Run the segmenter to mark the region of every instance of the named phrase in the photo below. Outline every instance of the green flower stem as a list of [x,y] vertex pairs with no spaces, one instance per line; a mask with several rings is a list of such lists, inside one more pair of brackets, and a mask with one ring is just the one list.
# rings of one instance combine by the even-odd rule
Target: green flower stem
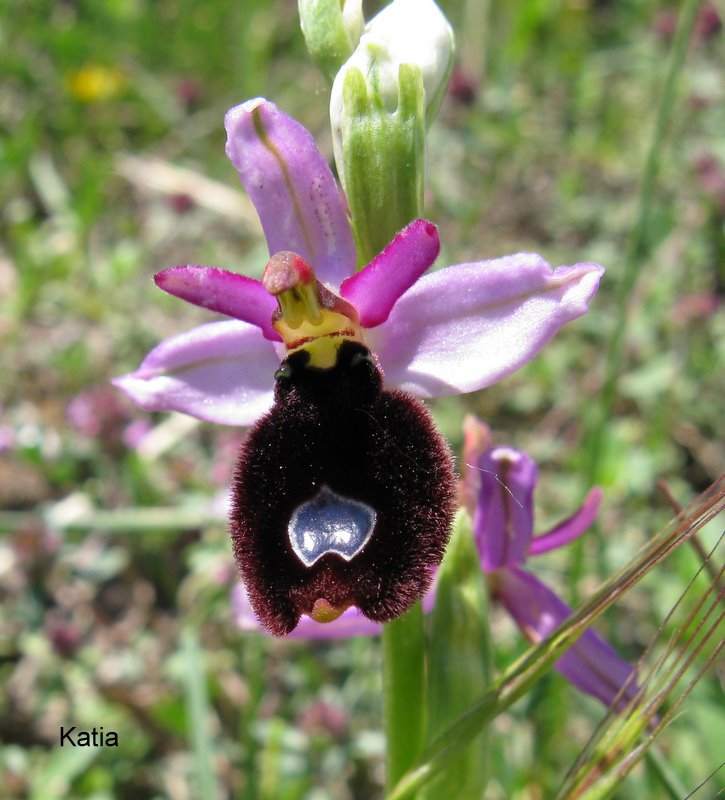
[[422,750],[426,720],[425,671],[425,649],[422,606],[419,602],[407,613],[384,626],[382,635],[383,653],[383,686],[384,720],[386,739],[386,784],[389,790],[417,760]]
[[266,689],[266,645],[264,637],[253,635],[248,635],[243,638],[241,655],[240,674],[244,675],[249,691],[249,695],[239,722],[239,738],[242,746],[245,780],[245,796],[255,798],[260,796],[260,746],[255,734],[255,723]]
[[28,776],[29,782],[29,794],[23,794],[30,800],[46,800],[66,795],[73,781],[93,768],[93,761],[104,752],[104,748],[90,747],[58,747],[53,750],[43,762],[36,763]]

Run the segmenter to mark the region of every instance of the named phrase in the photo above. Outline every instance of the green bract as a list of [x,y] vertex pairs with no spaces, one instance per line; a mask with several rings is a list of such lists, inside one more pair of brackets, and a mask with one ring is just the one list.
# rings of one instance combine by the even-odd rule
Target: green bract
[[365,263],[389,241],[392,235],[422,213],[425,162],[425,130],[437,113],[448,82],[453,60],[453,33],[441,11],[432,0],[395,0],[368,23],[355,50],[334,79],[330,108],[336,164],[349,204],[361,263]]
[[390,242],[390,236],[421,214],[423,201],[425,154],[424,91],[420,67],[405,64],[399,67],[399,103],[392,113],[386,109],[377,93],[368,86],[360,69],[353,68],[346,71],[343,88],[344,120],[341,130],[340,146],[336,155],[338,170],[343,181],[351,214],[359,261],[359,265],[367,263]]

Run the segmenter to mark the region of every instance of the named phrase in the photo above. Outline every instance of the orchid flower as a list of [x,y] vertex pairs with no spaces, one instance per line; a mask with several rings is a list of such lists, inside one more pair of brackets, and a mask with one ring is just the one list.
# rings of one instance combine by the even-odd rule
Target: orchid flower
[[254,611],[267,629],[279,636],[291,633],[305,614],[322,623],[336,619],[353,605],[371,621],[386,622],[403,613],[428,591],[433,571],[443,557],[454,510],[454,478],[451,454],[419,398],[474,391],[506,376],[534,356],[564,323],[584,314],[604,270],[591,263],[553,269],[537,255],[522,254],[425,273],[439,253],[437,227],[421,218],[410,223],[362,270],[355,272],[357,257],[345,199],[308,131],[261,97],[233,108],[226,116],[227,152],[259,213],[271,255],[261,282],[217,267],[182,266],[164,270],[154,278],[162,290],[235,319],[208,324],[162,343],[149,354],[137,371],[114,382],[147,411],[176,410],[218,423],[254,425],[241,449],[232,486],[231,532],[235,553]]
[[[582,535],[594,523],[603,495],[598,487],[592,488],[577,512],[545,533],[534,536],[533,498],[537,480],[537,466],[527,454],[509,447],[487,448],[473,465],[480,482],[474,511],[473,528],[482,564],[494,597],[499,600],[530,641],[540,642],[572,614],[572,609],[539,579],[522,567],[528,558],[563,546]],[[555,664],[555,669],[580,690],[597,698],[606,705],[622,705],[618,697],[630,698],[637,690],[632,666],[621,658],[605,640],[592,629],[587,629]]]
[[[386,383],[424,399],[475,391],[503,379],[532,359],[563,325],[585,314],[604,270],[596,264],[584,263],[552,269],[539,255],[523,253],[485,261],[459,264],[425,274],[439,253],[437,227],[424,220],[413,221],[366,267],[356,273],[357,258],[345,199],[309,132],[266,100],[258,97],[231,109],[226,116],[227,152],[258,212],[271,254],[293,250],[314,267],[318,280],[356,308],[366,345],[377,355]],[[234,319],[209,323],[165,340],[147,355],[139,369],[113,382],[146,411],[178,411],[214,423],[249,426],[273,405],[273,376],[283,353],[281,338],[270,323],[277,304],[261,282],[226,270],[195,266],[180,266],[159,272],[155,282],[167,292]]]

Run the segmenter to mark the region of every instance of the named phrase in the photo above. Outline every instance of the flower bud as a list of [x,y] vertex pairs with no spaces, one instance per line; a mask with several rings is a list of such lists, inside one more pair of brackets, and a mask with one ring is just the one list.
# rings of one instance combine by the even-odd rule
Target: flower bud
[[341,82],[349,69],[356,68],[362,72],[369,89],[378,95],[386,109],[391,113],[396,110],[399,100],[399,67],[406,64],[420,68],[425,92],[425,115],[428,126],[436,115],[446,88],[453,64],[454,40],[453,32],[444,15],[433,0],[394,0],[368,23],[353,53],[338,75],[331,102],[334,123],[335,106],[341,99]]
[[331,118],[336,164],[349,204],[361,263],[366,263],[402,228],[422,212],[425,160],[425,130],[435,116],[445,91],[453,60],[453,33],[441,11],[432,0],[395,0],[367,24],[356,49],[335,78],[331,96]]
[[483,570],[487,572],[516,565],[525,561],[531,545],[533,534],[533,497],[537,479],[537,465],[526,453],[511,448],[499,446],[486,451],[479,459],[477,466],[480,471],[479,497],[475,510],[473,527],[482,558]]
[[298,0],[298,5],[301,27],[310,56],[331,82],[340,68],[356,47],[363,29],[364,21],[362,10],[362,0]]

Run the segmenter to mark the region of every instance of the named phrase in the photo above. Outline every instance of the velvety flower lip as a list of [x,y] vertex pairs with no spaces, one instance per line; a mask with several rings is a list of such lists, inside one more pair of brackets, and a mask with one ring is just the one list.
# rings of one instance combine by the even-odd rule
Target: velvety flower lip
[[[454,514],[455,478],[451,453],[422,402],[399,390],[386,390],[374,358],[361,342],[342,337],[333,362],[326,367],[328,350],[317,338],[291,352],[277,373],[274,408],[255,423],[242,444],[232,480],[230,530],[234,553],[254,611],[264,627],[278,637],[291,633],[305,614],[327,624],[353,605],[369,619],[385,624],[406,611],[430,588],[432,571],[443,558]],[[306,301],[300,283],[292,283],[279,327]],[[318,308],[321,318],[327,309]]]
[[[345,199],[309,132],[267,100],[257,97],[230,110],[226,116],[227,152],[258,211],[271,254],[282,250],[297,252],[310,263],[321,281],[357,307],[367,344],[378,356],[388,387],[399,387],[422,399],[477,390],[506,377],[535,356],[563,325],[586,313],[588,302],[596,292],[603,269],[596,264],[584,263],[554,269],[538,255],[522,253],[492,260],[456,265],[423,275],[439,253],[437,228],[426,220],[414,220],[366,267],[355,273],[356,255]],[[145,410],[175,410],[220,424],[247,425],[271,406],[272,388],[261,391],[258,366],[272,363],[278,338],[266,315],[272,305],[259,282],[225,270],[182,265],[160,272],[156,281],[166,291],[195,304],[253,325],[262,336],[253,335],[246,326],[202,328],[169,339],[148,355],[140,368],[114,382]],[[191,346],[197,336],[204,348]]]
[[[295,628],[288,636],[289,638],[312,639],[324,639],[347,638],[355,636],[367,636],[379,634],[382,627],[380,623],[373,622],[362,615],[355,607],[351,606],[337,619],[330,623],[322,624],[303,614]],[[240,630],[247,632],[267,633],[260,624],[253,610],[244,584],[239,580],[231,590],[231,602],[232,614],[234,621]]]
[[[634,667],[619,656],[609,644],[592,629],[587,629],[555,664],[555,668],[580,690],[597,698],[604,704],[620,708],[637,692],[637,684],[633,675]],[[540,642],[572,614],[572,609],[566,604],[550,589],[533,575],[518,567],[510,567],[496,573],[496,594],[518,625],[532,642]]]

